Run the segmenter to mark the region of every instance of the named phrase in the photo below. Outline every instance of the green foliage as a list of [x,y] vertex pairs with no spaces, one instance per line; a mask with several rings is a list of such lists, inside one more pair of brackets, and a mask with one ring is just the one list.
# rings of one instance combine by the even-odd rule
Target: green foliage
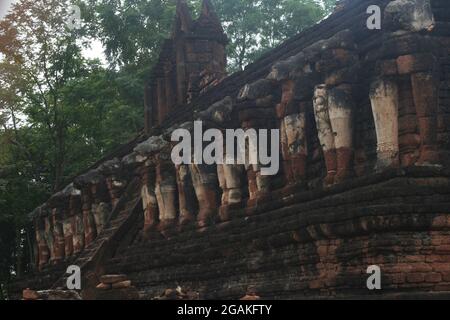
[[[86,60],[82,55],[84,30],[72,31],[67,28],[64,19],[65,9],[69,1],[54,0],[45,2],[29,0],[21,0],[13,12],[0,23],[0,51],[2,55],[0,62],[0,254],[0,283],[25,272],[32,261],[30,245],[26,228],[28,224],[27,214],[46,200],[50,194],[64,186],[68,179],[90,166],[106,153],[135,136],[143,126],[142,108],[143,102],[143,86],[142,75],[135,67],[127,66],[117,70],[108,70],[97,61]],[[30,16],[39,18],[30,23]]]
[[[213,1],[224,24],[226,33],[230,38],[230,44],[228,48],[229,63],[230,71],[241,70],[249,63],[255,60],[265,52],[281,43],[283,41],[309,27],[325,16],[328,12],[319,0],[250,0],[246,1],[236,0],[215,0]],[[334,0],[328,0],[328,3],[332,2]]]
[[132,64],[148,67],[157,58],[162,41],[170,35],[170,27],[174,18],[176,2],[173,0],[86,0],[84,2],[83,18],[89,25],[89,31],[92,36],[98,39],[101,39],[106,49],[106,54],[111,65],[128,65]]

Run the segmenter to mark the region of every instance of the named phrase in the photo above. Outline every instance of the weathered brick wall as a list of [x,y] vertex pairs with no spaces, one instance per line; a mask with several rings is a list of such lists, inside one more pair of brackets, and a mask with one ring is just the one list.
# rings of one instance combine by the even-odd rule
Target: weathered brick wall
[[[411,294],[424,297],[430,292],[445,293],[450,290],[450,202],[450,174],[437,170],[390,171],[382,175],[358,179],[352,183],[335,189],[299,193],[267,204],[249,216],[242,212],[236,212],[232,220],[203,230],[187,230],[167,239],[153,240],[143,243],[139,241],[123,245],[106,265],[106,273],[125,273],[140,290],[143,298],[157,297],[166,289],[180,287],[199,292],[202,299],[240,299],[251,289],[264,298],[290,298],[375,297],[395,295],[405,297]],[[382,271],[382,291],[370,292],[366,286],[368,265],[379,265]]]

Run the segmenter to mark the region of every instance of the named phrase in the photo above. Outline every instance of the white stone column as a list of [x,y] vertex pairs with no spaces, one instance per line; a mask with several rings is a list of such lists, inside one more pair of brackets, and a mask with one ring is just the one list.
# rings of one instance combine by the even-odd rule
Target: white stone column
[[387,167],[398,166],[399,164],[399,139],[398,116],[399,101],[398,98],[398,87],[394,80],[378,79],[371,84],[370,96],[377,138],[377,171]]
[[336,155],[334,131],[331,125],[330,116],[328,112],[328,89],[324,83],[315,87],[313,102],[314,106],[314,112],[319,141],[323,150],[327,171],[327,176],[325,180],[325,185],[333,184],[337,171]]

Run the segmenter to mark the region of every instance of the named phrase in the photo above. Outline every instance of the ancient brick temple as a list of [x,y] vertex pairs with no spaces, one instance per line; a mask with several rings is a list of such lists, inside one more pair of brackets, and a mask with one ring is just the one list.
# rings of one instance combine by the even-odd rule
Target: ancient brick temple
[[[131,298],[152,299],[171,289],[193,293],[187,297],[205,299],[239,299],[247,295],[269,298],[329,298],[450,297],[450,0],[361,0],[341,1],[330,17],[272,50],[242,71],[228,76],[226,72],[226,52],[227,38],[209,1],[205,0],[199,18],[193,21],[185,1],[179,1],[173,36],[166,41],[145,93],[145,130],[134,140],[99,162],[31,214],[35,235],[35,273],[17,281],[9,289],[19,298],[24,288],[39,290],[64,287],[66,266],[79,265],[83,273],[83,298]],[[178,128],[192,128],[193,120],[202,120],[205,127],[221,129],[280,129],[282,168],[276,176],[262,176],[260,165],[174,165],[171,159],[171,133]],[[124,274],[133,287],[108,291],[95,287],[113,274]],[[367,268],[372,265],[380,266],[382,290],[367,290]],[[369,30],[367,9],[371,4],[381,7],[382,29]]]

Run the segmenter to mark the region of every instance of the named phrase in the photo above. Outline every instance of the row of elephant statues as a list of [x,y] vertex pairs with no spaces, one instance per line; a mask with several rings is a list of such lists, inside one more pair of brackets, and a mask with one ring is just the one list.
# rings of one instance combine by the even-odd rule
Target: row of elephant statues
[[[228,96],[204,110],[196,112],[194,117],[212,128],[280,129],[280,139],[283,183],[287,186],[305,183],[310,149],[307,127],[308,112],[312,112],[315,121],[313,131],[320,145],[324,168],[323,185],[328,186],[343,182],[353,175],[355,113],[361,102],[359,88],[361,69],[372,67],[370,83],[367,89],[367,96],[370,101],[377,142],[376,171],[403,165],[439,165],[440,161],[436,130],[439,80],[439,45],[429,33],[433,29],[434,21],[430,6],[409,6],[418,2],[426,4],[424,0],[397,1],[390,2],[385,11],[385,27],[382,31],[382,44],[375,51],[362,54],[355,42],[351,30],[343,30],[328,39],[319,41],[303,49],[296,55],[276,63],[266,77],[245,85],[235,97]],[[120,159],[113,159],[80,177],[33,213],[35,223],[37,263],[40,267],[77,255],[102,232],[111,211],[123,195],[126,186],[135,175],[141,180],[141,194],[144,219],[143,235],[163,234],[175,226],[183,226],[195,222],[201,228],[214,221],[229,219],[229,208],[253,206],[270,197],[272,176],[261,175],[261,166],[241,164],[174,164],[171,160],[171,133],[179,127],[192,129],[192,120],[165,130],[162,134],[153,136],[136,146],[132,153]],[[400,156],[399,127],[399,109],[403,93],[398,83],[399,78],[410,80],[410,88],[420,140],[417,144],[417,158],[406,160]]]

